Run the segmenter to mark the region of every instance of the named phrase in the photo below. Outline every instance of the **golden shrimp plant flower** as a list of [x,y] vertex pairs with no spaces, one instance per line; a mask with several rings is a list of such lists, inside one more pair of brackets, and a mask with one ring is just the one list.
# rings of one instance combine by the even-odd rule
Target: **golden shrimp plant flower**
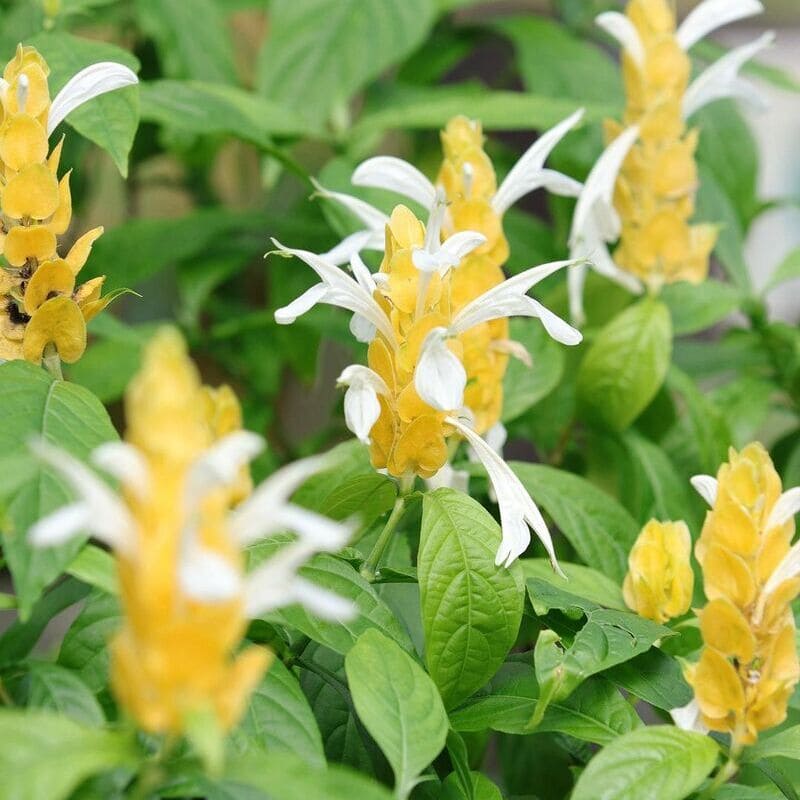
[[691,548],[691,537],[685,522],[662,522],[651,519],[641,531],[629,555],[628,564],[629,568],[623,584],[623,592],[626,605],[640,615],[659,623],[663,623],[687,612],[691,603],[694,577],[690,562]]
[[[435,184],[410,163],[395,157],[380,156],[369,159],[357,167],[352,177],[354,185],[382,188],[412,199],[432,214],[437,204],[444,203],[440,226],[444,238],[473,231],[482,235],[486,240],[466,254],[450,278],[451,302],[455,310],[504,280],[502,267],[510,254],[502,223],[505,212],[521,197],[540,188],[571,197],[580,192],[581,184],[558,172],[545,168],[545,163],[552,150],[580,120],[583,112],[577,111],[540,137],[521,157],[499,186],[493,165],[484,148],[484,138],[480,123],[462,116],[452,118],[441,135],[443,158]],[[474,429],[482,435],[497,427],[491,438],[502,441],[505,433],[500,421],[503,398],[503,379],[510,354],[530,364],[529,355],[519,343],[510,340],[507,319],[501,318],[474,326],[459,336],[461,359],[466,376],[464,404],[471,414]],[[384,232],[389,219],[386,214],[357,198],[318,187],[319,194],[337,202],[349,210],[367,228],[352,235],[323,256],[334,263],[344,264],[363,248],[384,251],[387,239]]]
[[446,206],[439,191],[426,228],[406,206],[396,206],[386,227],[385,253],[379,272],[372,276],[356,254],[352,260],[353,277],[324,257],[307,251],[290,249],[275,241],[279,253],[300,258],[314,270],[321,280],[296,300],[275,312],[276,321],[287,325],[318,302],[330,304],[349,310],[360,319],[359,329],[369,333],[368,365],[350,365],[338,379],[345,388],[345,418],[352,432],[369,446],[373,465],[404,482],[435,476],[448,461],[448,440],[464,438],[485,465],[500,508],[503,537],[496,563],[509,564],[524,552],[530,542],[530,527],[536,532],[555,565],[555,556],[550,535],[538,509],[504,461],[472,427],[472,414],[464,406],[467,374],[461,337],[475,327],[515,315],[539,318],[549,334],[565,344],[577,344],[581,334],[526,293],[537,283],[573,262],[561,261],[534,267],[488,288],[475,298],[461,303],[453,281],[471,253],[488,242],[486,236],[473,231],[459,231],[442,241],[440,233]]
[[[687,127],[694,114],[708,103],[728,96],[759,103],[760,97],[752,85],[738,76],[742,65],[771,43],[774,35],[768,32],[753,42],[731,50],[692,81],[689,49],[715,28],[764,11],[760,0],[704,0],[677,26],[673,4],[666,0],[629,0],[625,14],[609,11],[598,16],[597,24],[619,41],[623,48],[622,67],[627,100],[622,122],[606,121],[606,137],[613,155],[605,158],[605,169],[585,183],[587,196],[576,219],[571,240],[574,255],[592,251],[592,262],[597,271],[633,290],[657,291],[665,284],[678,281],[702,282],[707,275],[710,254],[717,239],[717,227],[707,224],[691,224],[698,185],[697,169],[694,157],[699,137],[698,129]],[[582,322],[582,290],[586,266],[571,271],[570,296],[573,321]],[[606,245],[619,241],[611,258]]]
[[42,362],[57,370],[58,360],[71,363],[81,357],[86,345],[86,323],[106,306],[110,298],[101,296],[104,276],[76,286],[78,274],[88,258],[93,243],[103,232],[102,226],[82,234],[66,254],[60,255],[58,239],[69,227],[72,214],[69,172],[57,179],[63,139],[50,151],[48,140],[51,133],[72,110],[93,97],[138,82],[135,74],[124,65],[108,62],[94,64],[75,75],[51,101],[48,86],[49,67],[35,48],[19,46],[13,59],[6,65],[0,85],[1,120],[0,125],[0,211],[2,215],[0,250],[5,260],[0,276],[0,358]]
[[[117,492],[74,457],[42,441],[32,445],[40,458],[63,477],[79,499],[38,522],[28,534],[35,546],[57,545],[84,530],[114,550],[124,622],[110,643],[112,686],[121,705],[144,730],[157,733],[182,733],[194,713],[212,714],[220,728],[226,731],[238,721],[249,695],[270,661],[269,651],[255,645],[238,650],[249,618],[298,601],[322,618],[345,619],[352,610],[349,602],[297,576],[297,571],[315,552],[339,550],[349,538],[351,528],[290,504],[289,497],[302,482],[324,465],[324,457],[297,462],[278,471],[250,493],[242,472],[264,444],[259,436],[239,429],[239,407],[230,389],[210,390],[202,386],[179,333],[165,328],[147,345],[141,370],[127,389],[125,403],[127,426],[125,441],[103,444],[90,455],[93,463],[120,483]],[[263,537],[284,530],[296,531],[298,537],[246,575],[242,548]]]
[[766,450],[756,442],[737,452],[731,448],[728,462],[720,467],[717,477],[697,476],[692,482],[710,506],[695,553],[702,568],[707,605],[698,613],[704,645],[699,661],[687,669],[686,676],[694,691],[699,721],[709,729],[731,734],[733,753],[756,740],[760,732],[780,724],[786,717],[788,701],[800,677],[800,667],[796,650],[796,630],[790,602],[800,593],[800,543],[791,546],[795,528],[793,517],[800,509],[800,487],[783,492],[781,481]]

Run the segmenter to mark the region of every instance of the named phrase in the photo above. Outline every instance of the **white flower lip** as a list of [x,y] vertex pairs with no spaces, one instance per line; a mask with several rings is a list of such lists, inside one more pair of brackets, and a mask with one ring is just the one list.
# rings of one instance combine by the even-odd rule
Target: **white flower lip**
[[463,405],[467,376],[463,365],[458,358],[447,346],[448,330],[443,327],[435,327],[428,333],[422,345],[419,359],[414,372],[414,383],[417,393],[423,401],[436,410],[450,412],[459,410]]
[[457,267],[466,256],[487,242],[486,236],[478,232],[468,230],[455,233],[440,245],[432,245],[430,249],[423,247],[414,249],[412,256],[412,261],[415,267],[421,271],[429,273],[437,272],[442,276],[451,268]]
[[754,41],[731,50],[710,66],[695,79],[686,91],[683,100],[683,115],[686,120],[707,104],[723,98],[738,98],[763,110],[764,100],[757,88],[750,82],[740,77],[739,72],[745,63],[774,42],[775,34],[771,31],[765,33]]
[[115,62],[98,62],[81,70],[69,80],[52,101],[48,118],[47,133],[49,137],[55,129],[73,110],[94,98],[108,92],[138,83],[137,75],[126,66]]
[[596,24],[619,42],[625,52],[632,58],[639,68],[644,67],[645,57],[645,50],[637,29],[627,16],[619,12],[610,11],[602,13],[595,18]]
[[364,444],[370,444],[369,434],[380,415],[380,403],[377,395],[390,396],[388,387],[381,376],[366,366],[354,364],[345,368],[337,380],[337,385],[347,387],[344,399],[345,422],[348,428]]
[[764,7],[760,0],[704,0],[688,14],[677,30],[676,39],[682,49],[688,50],[709,33],[718,28],[728,24],[764,12]]
[[712,476],[703,474],[694,476],[690,480],[691,484],[697,492],[706,502],[712,508],[716,502],[718,487],[718,481]]
[[361,163],[354,172],[351,179],[354,185],[389,190],[403,195],[417,202],[425,209],[431,209],[436,198],[436,189],[431,181],[418,169],[402,159],[390,156],[376,156]]
[[457,429],[472,447],[486,470],[492,487],[495,491],[500,512],[502,536],[501,544],[496,555],[496,564],[508,566],[524,553],[530,543],[530,528],[534,531],[544,546],[554,570],[561,576],[566,578],[558,563],[549,531],[540,512],[519,479],[494,449],[467,425],[454,417],[448,416],[444,421]]

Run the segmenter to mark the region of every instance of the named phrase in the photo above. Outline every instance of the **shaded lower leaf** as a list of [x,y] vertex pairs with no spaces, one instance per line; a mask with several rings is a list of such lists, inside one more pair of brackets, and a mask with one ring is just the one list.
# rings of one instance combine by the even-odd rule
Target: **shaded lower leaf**
[[656,707],[667,711],[686,705],[693,697],[692,691],[685,679],[678,661],[657,648],[652,648],[646,652],[605,672],[605,677],[638,698]]
[[57,664],[45,662],[35,662],[30,665],[28,677],[28,694],[27,701],[30,706],[55,711],[78,722],[93,726],[100,726],[104,721],[104,714],[96,698],[84,682],[73,672]]
[[348,681],[358,716],[376,740],[392,766],[395,776],[395,793],[400,800],[404,800],[419,781],[419,773],[434,760],[444,746],[448,728],[447,715],[434,683],[421,667],[393,641],[374,630],[369,630],[362,635],[346,657],[345,664]]

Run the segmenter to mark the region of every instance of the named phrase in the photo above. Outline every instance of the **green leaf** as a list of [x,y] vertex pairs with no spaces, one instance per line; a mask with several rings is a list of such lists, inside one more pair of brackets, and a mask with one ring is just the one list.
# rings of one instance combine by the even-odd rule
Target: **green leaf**
[[27,702],[29,706],[51,710],[74,720],[94,727],[102,725],[104,721],[104,714],[95,696],[77,675],[64,667],[48,662],[34,662],[30,665]]
[[266,149],[272,148],[272,136],[302,136],[312,131],[309,125],[291,111],[276,102],[236,87],[200,81],[156,80],[141,84],[141,116],[143,120],[155,123],[193,135],[224,135],[233,136]]
[[521,569],[517,563],[508,568],[495,566],[495,556],[501,541],[500,528],[486,510],[470,497],[450,489],[440,489],[424,496],[418,568],[427,667],[441,694],[446,707],[451,708],[485,684],[501,665],[517,637],[524,605],[524,587]]
[[0,773],[3,777],[0,793],[1,800],[63,800],[84,780],[95,774],[120,767],[133,768],[140,761],[133,737],[129,734],[87,727],[66,717],[45,711],[32,710],[22,711],[1,710],[0,715],[0,740],[4,741],[0,753]]
[[599,332],[580,365],[577,381],[578,398],[590,416],[614,430],[620,431],[628,427],[653,399],[663,383],[670,362],[672,331],[669,310],[664,304],[652,298],[646,298],[623,311]]
[[[139,122],[139,86],[130,86],[100,95],[75,110],[67,117],[67,121],[76,131],[108,152],[123,177],[127,177],[129,155]],[[121,63],[135,71],[139,70],[139,62],[132,54],[110,43],[79,38],[61,31],[52,31],[39,34],[26,43],[35,46],[46,59],[51,70],[49,81],[52,97],[80,70],[94,63],[105,61],[113,61]]]
[[[589,679],[569,697],[549,704],[542,720],[537,728],[537,732],[557,732],[567,734],[581,740],[605,745],[642,724],[634,709],[611,683],[602,677]],[[505,665],[488,687],[488,693],[473,698],[450,714],[451,723],[455,730],[466,732],[490,729],[511,734],[526,734],[539,696],[539,689],[533,665],[513,662]]]
[[627,570],[627,555],[639,532],[639,526],[626,510],[610,496],[579,476],[542,465],[512,462],[510,465],[532,497],[550,516],[584,561],[620,584]]
[[434,760],[444,746],[448,728],[448,722],[442,701],[432,680],[416,662],[393,641],[373,629],[363,634],[347,655],[345,661],[346,672],[355,707],[359,717],[381,748],[392,766],[395,776],[395,792],[400,800],[405,800],[418,782],[420,772]]
[[402,3],[387,3],[383,0],[306,0],[302,4],[290,0],[275,0],[271,7],[269,36],[259,56],[258,87],[264,95],[280,101],[317,124],[324,122],[355,93],[389,67],[397,63],[423,42],[434,22],[435,12],[433,0],[407,0]]
[[720,282],[709,278],[699,284],[693,284],[683,281],[665,286],[661,294],[661,298],[670,310],[674,335],[679,336],[699,332],[719,323],[740,307],[743,299],[740,290],[730,284]]
[[345,520],[356,516],[362,527],[367,527],[392,508],[397,494],[397,483],[384,475],[378,474],[373,471],[369,474],[357,475],[342,482],[334,481],[334,485],[328,484],[326,493],[321,493],[314,503],[315,509],[320,511],[324,510],[325,515],[335,520]]
[[260,684],[252,694],[239,729],[266,750],[277,750],[291,752],[314,766],[324,766],[325,760],[320,732],[308,703],[297,680],[279,660],[275,659]]
[[237,78],[232,41],[227,23],[218,3],[213,0],[192,0],[191,4],[180,0],[136,0],[136,6],[142,28],[153,36],[158,43],[160,60],[167,74],[173,77],[225,83],[235,83]]
[[[254,749],[237,758],[230,759],[226,765],[225,776],[233,787],[230,793],[218,796],[232,800],[241,796],[232,792],[242,786],[253,786],[263,791],[270,800],[378,800],[391,800],[392,795],[386,788],[364,776],[334,763],[323,768],[314,768],[301,759],[282,751],[265,753]],[[250,800],[253,794],[244,796]]]
[[789,728],[769,736],[760,738],[757,743],[746,748],[742,757],[742,762],[751,763],[764,758],[782,757],[796,759],[800,743],[800,725],[795,725]]
[[108,552],[92,544],[86,544],[71,562],[66,571],[74,577],[106,593],[114,595],[119,591],[114,557]]
[[708,736],[667,726],[653,726],[634,731],[619,738],[596,755],[581,774],[572,795],[572,800],[651,800],[656,797],[660,800],[681,800],[697,788],[713,768],[718,756],[718,745]]
[[575,36],[562,24],[542,16],[506,17],[493,23],[493,28],[510,39],[516,52],[518,66],[525,88],[532,93],[561,98],[569,98],[582,104],[587,101],[607,103],[614,106],[619,105],[623,96],[622,84],[617,66],[603,51],[590,42]]
[[471,772],[468,777],[471,782],[472,795],[468,795],[462,786],[458,775],[452,773],[443,781],[440,800],[503,800],[503,796],[498,787],[486,776],[478,772]]
[[582,565],[560,561],[559,565],[567,576],[566,580],[553,571],[548,559],[519,559],[526,581],[536,579],[546,582],[559,589],[587,599],[598,605],[619,610],[626,610],[620,586],[600,571]]
[[[442,129],[452,117],[461,114],[480,119],[484,130],[546,130],[575,112],[575,101],[571,99],[510,91],[490,91],[481,86],[462,83],[456,86],[420,87],[393,86],[381,87],[379,95],[370,99],[362,116],[350,132],[350,140],[357,141],[362,137],[393,128],[431,130]],[[611,110],[605,105],[587,104],[584,122],[603,119]]]
[[[30,439],[39,437],[66,450],[79,459],[85,459],[90,451],[104,442],[115,439],[117,435],[104,408],[92,394],[81,387],[56,380],[42,369],[22,361],[13,361],[0,365],[0,407],[4,408],[0,427],[0,451],[24,461],[29,458],[27,444]],[[10,497],[2,531],[4,553],[12,574],[23,620],[29,615],[33,604],[47,585],[59,575],[80,549],[82,543],[79,538],[58,547],[34,549],[26,540],[28,529],[42,517],[73,499],[63,482],[51,469],[37,463],[30,476]]]
[[62,642],[58,659],[60,665],[74,671],[93,692],[99,693],[108,683],[109,660],[108,642],[121,626],[122,616],[118,601],[115,597],[95,591],[89,598],[81,612],[67,631]]
[[503,405],[502,416],[503,422],[512,421],[529,409],[550,393],[560,382],[564,369],[564,359],[563,348],[548,335],[539,321],[531,319],[512,319],[510,326],[510,338],[521,343],[530,355],[532,363],[529,367],[517,359],[511,357],[503,382]]
[[656,707],[666,711],[686,705],[694,697],[691,688],[685,680],[678,661],[657,648],[651,648],[647,652],[608,670],[604,676],[634,696]]
[[781,284],[788,281],[800,278],[800,247],[790,252],[773,272],[763,290],[764,293]]
[[719,183],[716,174],[703,164],[698,164],[698,174],[700,186],[697,198],[697,219],[720,226],[719,237],[714,251],[734,284],[743,292],[748,293],[752,291],[752,282],[749,270],[743,256],[744,240],[744,231],[735,207],[723,188]]
[[[339,559],[324,554],[317,556],[299,571],[304,578],[345,598],[352,600],[356,607],[356,615],[348,621],[336,623],[319,619],[300,606],[292,606],[264,615],[267,621],[295,628],[310,638],[342,654],[346,654],[364,632],[370,629],[376,629],[384,633],[410,652],[414,648],[407,633],[375,590],[351,565]],[[268,543],[251,548],[250,552],[255,558],[250,567],[275,550]]]

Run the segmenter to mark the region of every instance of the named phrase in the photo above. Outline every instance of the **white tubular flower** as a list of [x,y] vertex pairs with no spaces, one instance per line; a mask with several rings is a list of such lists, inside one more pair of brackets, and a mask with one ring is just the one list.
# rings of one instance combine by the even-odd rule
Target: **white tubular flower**
[[218,553],[203,547],[198,543],[196,534],[186,535],[178,566],[178,580],[182,591],[188,596],[200,602],[213,603],[225,602],[243,594],[243,576],[239,570]]
[[454,317],[450,329],[451,333],[460,334],[475,326],[495,319],[516,316],[539,318],[550,336],[562,343],[568,345],[578,344],[582,338],[581,333],[527,294],[532,287],[560,269],[574,266],[577,262],[573,260],[565,260],[541,265],[527,270],[500,283],[463,307]]
[[105,93],[138,83],[137,75],[126,66],[113,62],[99,62],[80,71],[67,82],[52,101],[48,117],[47,134],[50,135],[55,129],[72,111],[92,99]]
[[763,12],[764,8],[760,0],[704,0],[690,12],[679,27],[676,36],[678,44],[686,51],[712,31],[725,25]]
[[800,487],[795,487],[782,493],[774,505],[766,523],[765,529],[767,530],[784,525],[790,519],[800,511]]
[[439,488],[450,488],[464,493],[468,493],[469,479],[469,472],[461,470],[455,470],[449,462],[446,462],[438,472],[430,478],[425,479],[425,484],[428,490],[432,491]]
[[445,421],[457,429],[472,447],[485,468],[497,498],[501,520],[502,540],[496,556],[496,564],[508,566],[525,552],[531,541],[530,529],[534,531],[544,546],[554,570],[562,577],[566,577],[558,564],[550,534],[540,512],[519,479],[492,447],[470,428],[455,417],[447,416]]
[[579,196],[573,218],[569,241],[571,258],[585,260],[571,268],[568,282],[571,318],[574,323],[580,324],[584,321],[582,295],[585,272],[589,264],[600,274],[615,281],[630,291],[637,293],[642,291],[641,283],[631,275],[617,267],[608,251],[608,243],[618,240],[621,230],[620,219],[613,205],[613,194],[619,172],[623,163],[639,134],[639,126],[631,126],[624,131],[606,148],[593,167]]
[[80,462],[63,450],[42,440],[31,442],[30,448],[37,458],[58,473],[78,497],[79,501],[58,510],[35,523],[28,532],[29,541],[36,546],[44,547],[61,544],[85,532],[120,552],[130,555],[134,552],[136,541],[136,527],[134,519],[123,502],[116,493]]
[[670,715],[673,721],[678,728],[703,734],[707,734],[709,730],[702,721],[701,716],[701,712],[697,700],[693,698],[687,705],[672,709]]
[[388,190],[398,193],[415,201],[428,210],[432,208],[436,199],[436,189],[432,182],[414,166],[400,158],[389,156],[378,156],[366,160],[359,165],[354,172],[351,180],[354,185]]
[[412,260],[415,267],[421,271],[430,273],[437,272],[443,277],[450,268],[457,267],[463,258],[486,242],[486,237],[479,232],[466,230],[456,233],[451,236],[440,245],[437,241],[428,247],[415,249],[412,255]]
[[369,434],[380,415],[380,403],[377,395],[391,396],[389,389],[382,377],[366,366],[354,364],[345,368],[337,380],[337,386],[346,388],[344,403],[345,422],[348,428],[364,444],[370,444]]
[[775,36],[774,32],[767,32],[754,41],[731,50],[710,66],[693,81],[685,93],[683,101],[683,115],[686,120],[704,106],[714,101],[725,98],[738,98],[759,107],[764,107],[764,101],[757,88],[750,82],[740,77],[739,72],[743,65],[757,54],[768,47],[774,42]]
[[695,475],[690,480],[691,484],[696,491],[705,501],[711,507],[715,505],[718,489],[718,481],[713,476],[705,475]]
[[555,171],[544,169],[544,164],[554,148],[564,137],[583,117],[585,109],[580,109],[539,137],[520,158],[503,181],[492,200],[492,209],[499,215],[504,214],[517,200],[535,190],[543,187],[556,194],[567,196],[577,196],[581,188],[581,183]]
[[[378,286],[375,279],[361,258],[358,252],[351,252],[349,258],[351,271],[358,284],[372,296]],[[351,332],[356,340],[363,343],[369,343],[374,339],[377,329],[369,320],[358,314],[353,314],[349,326]]]
[[645,55],[645,50],[637,29],[627,16],[619,12],[610,11],[602,13],[595,18],[595,23],[618,42],[621,46],[624,52],[630,56],[639,68],[644,67]]
[[277,251],[285,255],[298,257],[315,271],[322,282],[313,286],[293,302],[275,312],[275,319],[278,324],[290,324],[318,303],[324,303],[341,307],[358,315],[379,330],[392,344],[396,346],[396,338],[390,321],[371,293],[337,266],[309,251],[287,248],[273,238]]
[[131,491],[140,499],[145,499],[149,494],[151,488],[149,470],[146,460],[137,448],[125,442],[117,441],[104,443],[91,452],[91,460],[93,464],[116,479],[127,489]]
[[435,327],[428,333],[423,343],[414,375],[414,384],[418,395],[427,404],[440,411],[452,411],[462,408],[467,378],[466,372],[460,360],[447,346],[448,330],[443,327]]

